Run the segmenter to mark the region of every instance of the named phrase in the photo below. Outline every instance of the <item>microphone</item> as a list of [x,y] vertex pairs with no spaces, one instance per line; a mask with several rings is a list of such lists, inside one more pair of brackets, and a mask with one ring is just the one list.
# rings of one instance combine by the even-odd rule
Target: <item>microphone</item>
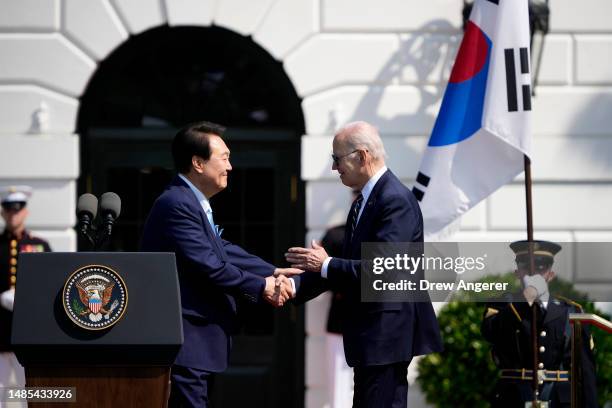
[[104,227],[105,227],[107,236],[111,235],[113,226],[115,221],[120,214],[121,208],[121,201],[120,197],[116,194],[112,192],[105,192],[100,198],[99,209]]
[[77,209],[78,227],[81,234],[86,235],[91,225],[97,214],[98,200],[94,194],[86,193],[81,195],[78,199],[77,205]]

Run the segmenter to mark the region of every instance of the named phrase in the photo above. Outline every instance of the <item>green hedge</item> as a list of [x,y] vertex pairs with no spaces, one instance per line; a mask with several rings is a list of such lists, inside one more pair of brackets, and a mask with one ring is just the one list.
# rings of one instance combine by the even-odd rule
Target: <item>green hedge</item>
[[[418,367],[419,374],[417,380],[426,397],[427,402],[437,407],[466,406],[477,408],[486,408],[491,406],[489,402],[498,374],[497,370],[491,358],[489,345],[479,332],[484,310],[484,304],[473,302],[475,295],[460,294],[461,301],[452,301],[443,307],[438,315],[438,320],[442,333],[445,350],[441,353],[431,354],[420,360]],[[591,329],[595,344],[594,354],[596,359],[598,399],[601,407],[608,401],[612,401],[612,336],[595,327]],[[596,309],[586,294],[576,291],[571,283],[557,278],[551,281],[550,292],[569,298],[581,304],[587,312],[597,314],[610,321],[610,316]],[[508,282],[509,292],[519,291],[518,282],[512,273],[499,276],[487,276],[479,281],[486,282]]]

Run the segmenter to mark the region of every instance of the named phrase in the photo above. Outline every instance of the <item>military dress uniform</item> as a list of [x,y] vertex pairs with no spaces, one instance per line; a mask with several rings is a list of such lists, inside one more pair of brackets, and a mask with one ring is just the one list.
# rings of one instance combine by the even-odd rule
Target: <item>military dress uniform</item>
[[[503,301],[487,304],[481,328],[482,333],[486,340],[491,343],[493,359],[500,372],[492,403],[493,407],[524,408],[526,402],[531,402],[533,397],[532,372],[533,368],[532,311],[522,292],[508,295]],[[538,301],[534,302],[536,312],[538,377],[539,381],[539,400],[549,402],[549,408],[570,407],[571,401],[571,327],[568,313],[581,313],[582,309],[579,304],[560,296],[551,296],[546,303]],[[597,407],[595,370],[592,349],[593,344],[588,329],[583,327],[583,345],[581,362],[583,386],[582,394],[584,407]],[[549,257],[547,268],[552,267],[552,257],[561,248],[554,243],[551,251],[546,249],[546,241],[538,241],[545,244],[535,254],[537,263],[543,262]],[[515,246],[517,257],[524,254]]]
[[[6,231],[0,235],[0,294],[10,289],[14,289],[16,284],[19,258],[19,254],[26,252],[49,252],[51,249],[47,241],[36,237],[25,231],[20,240]],[[12,318],[12,312],[4,308],[0,308],[0,352],[11,351],[12,349],[10,342]]]
[[[28,213],[22,213],[25,209],[28,200],[33,192],[30,186],[11,186],[0,190],[0,203],[2,207],[2,216],[7,223],[11,223],[0,236],[0,387],[25,387],[25,375],[24,370],[17,360],[12,350],[11,343],[11,330],[13,313],[14,291],[18,277],[19,263],[19,254],[26,252],[45,252],[50,251],[50,245],[44,240],[33,236],[23,228]],[[12,402],[8,403],[0,403],[0,407],[24,408],[28,405],[24,402]],[[19,237],[10,232],[20,230]],[[14,217],[18,217],[17,225]]]

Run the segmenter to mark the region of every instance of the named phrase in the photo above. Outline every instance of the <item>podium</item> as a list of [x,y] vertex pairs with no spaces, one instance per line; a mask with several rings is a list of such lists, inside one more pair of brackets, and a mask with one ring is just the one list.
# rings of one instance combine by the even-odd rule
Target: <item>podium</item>
[[[169,392],[170,368],[183,341],[179,286],[174,254],[170,253],[24,253],[20,255],[20,266],[16,290],[12,332],[12,343],[19,362],[25,367],[27,387],[75,387],[76,403],[65,403],[66,407],[166,407]],[[61,407],[65,404],[56,402],[38,402],[32,406]]]

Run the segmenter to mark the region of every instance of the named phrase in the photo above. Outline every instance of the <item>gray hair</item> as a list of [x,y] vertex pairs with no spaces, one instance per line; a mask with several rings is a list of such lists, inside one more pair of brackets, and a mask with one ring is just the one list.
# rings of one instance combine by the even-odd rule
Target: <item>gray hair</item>
[[384,161],[386,154],[383,144],[377,129],[372,125],[364,121],[357,121],[346,124],[336,132],[336,135],[346,134],[347,142],[352,149],[357,149],[362,148],[369,151],[373,159],[377,161],[380,160]]

